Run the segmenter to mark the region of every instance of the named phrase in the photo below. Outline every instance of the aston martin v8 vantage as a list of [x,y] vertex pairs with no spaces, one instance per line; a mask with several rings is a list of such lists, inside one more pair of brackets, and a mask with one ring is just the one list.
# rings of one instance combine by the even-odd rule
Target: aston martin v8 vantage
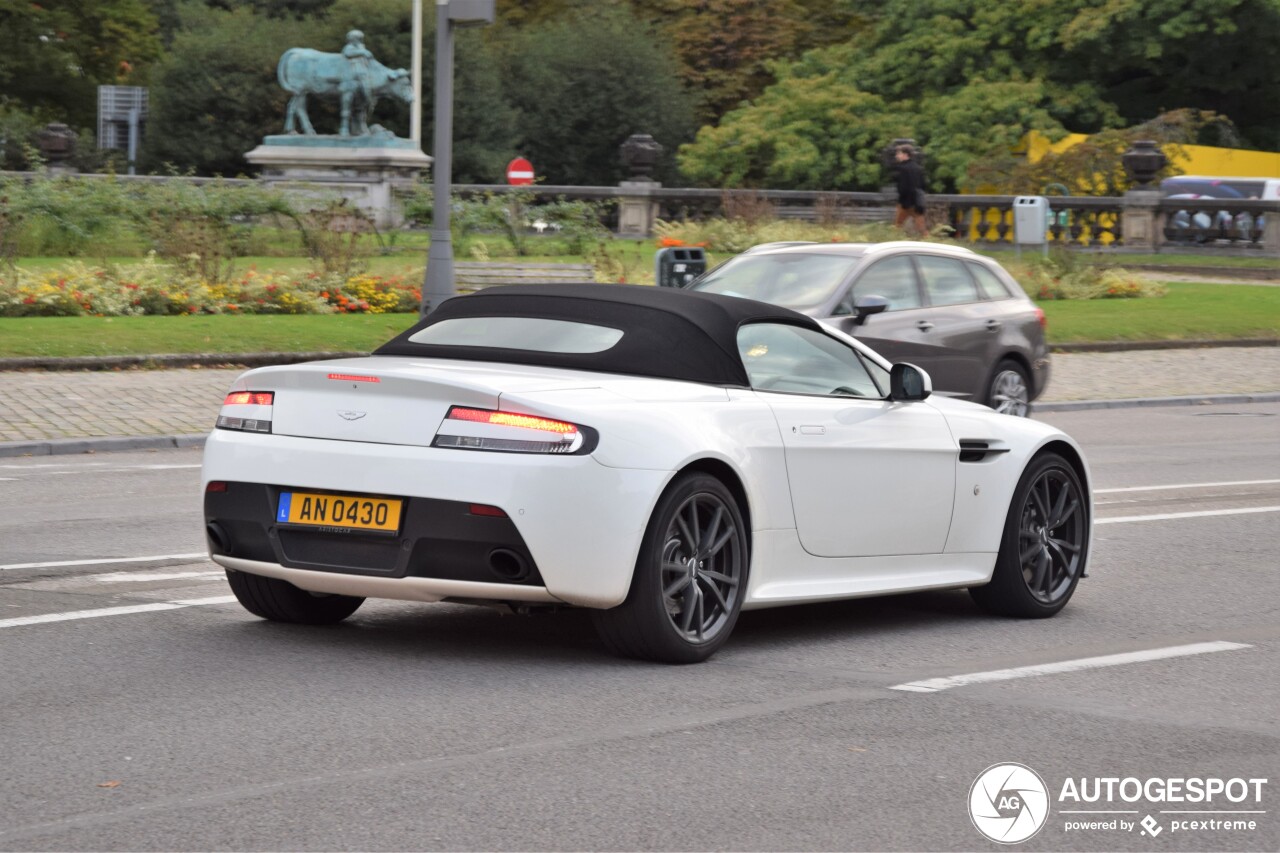
[[803,314],[748,299],[628,285],[526,285],[494,288],[451,300],[367,357],[252,369],[234,380],[206,445],[202,470],[208,548],[246,610],[272,621],[316,624],[345,620],[368,598],[485,603],[516,608],[588,607],[605,647],[624,656],[671,662],[703,661],[726,641],[743,609],[933,589],[966,588],[980,608],[1017,617],[1051,617],[1065,605],[1087,569],[1092,515],[1087,464],[1075,441],[1052,426],[931,394],[929,375],[911,364],[890,364],[860,342]]

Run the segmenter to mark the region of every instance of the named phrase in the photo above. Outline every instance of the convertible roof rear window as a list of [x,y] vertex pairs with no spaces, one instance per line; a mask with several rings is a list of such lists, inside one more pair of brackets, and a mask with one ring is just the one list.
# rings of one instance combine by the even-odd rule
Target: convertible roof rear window
[[691,292],[683,289],[628,285],[552,284],[493,287],[443,302],[417,324],[376,350],[374,354],[532,365],[672,379],[747,388],[749,381],[737,347],[737,329],[745,323],[771,321],[819,329],[816,320],[783,308],[746,299]]
[[602,352],[614,346],[624,336],[621,330],[603,326],[563,320],[529,317],[466,317],[444,320],[410,335],[408,339],[412,343],[476,347],[495,347],[536,352],[585,354]]

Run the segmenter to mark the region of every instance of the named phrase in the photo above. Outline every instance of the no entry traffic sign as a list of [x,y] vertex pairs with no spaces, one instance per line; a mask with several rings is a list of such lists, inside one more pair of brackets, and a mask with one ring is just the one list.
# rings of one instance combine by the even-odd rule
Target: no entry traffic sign
[[534,172],[532,163],[524,158],[515,158],[508,164],[506,174],[508,183],[515,186],[530,185],[534,182]]

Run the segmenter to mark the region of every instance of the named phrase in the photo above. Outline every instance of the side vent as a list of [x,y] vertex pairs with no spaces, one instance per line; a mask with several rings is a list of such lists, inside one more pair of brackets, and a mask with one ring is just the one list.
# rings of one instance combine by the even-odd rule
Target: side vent
[[1009,452],[1009,448],[993,447],[991,441],[972,439],[960,439],[959,461],[971,463],[981,462],[1000,454]]

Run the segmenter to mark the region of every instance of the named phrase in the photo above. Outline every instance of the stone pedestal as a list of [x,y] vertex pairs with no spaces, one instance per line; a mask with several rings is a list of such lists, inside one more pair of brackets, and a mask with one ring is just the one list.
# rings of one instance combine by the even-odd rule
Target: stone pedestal
[[404,221],[395,191],[409,189],[420,172],[429,168],[432,160],[411,142],[385,133],[358,137],[283,135],[269,136],[256,148],[245,155],[247,161],[262,168],[260,180],[267,185],[319,196],[328,193],[339,195],[369,215],[378,229],[396,227]]
[[658,213],[658,203],[652,199],[653,193],[662,186],[659,182],[648,180],[633,180],[620,182],[618,232],[620,236],[646,237],[651,236]]
[[1165,238],[1157,209],[1162,194],[1157,190],[1129,190],[1123,197],[1121,231],[1125,248],[1130,250],[1157,253]]

